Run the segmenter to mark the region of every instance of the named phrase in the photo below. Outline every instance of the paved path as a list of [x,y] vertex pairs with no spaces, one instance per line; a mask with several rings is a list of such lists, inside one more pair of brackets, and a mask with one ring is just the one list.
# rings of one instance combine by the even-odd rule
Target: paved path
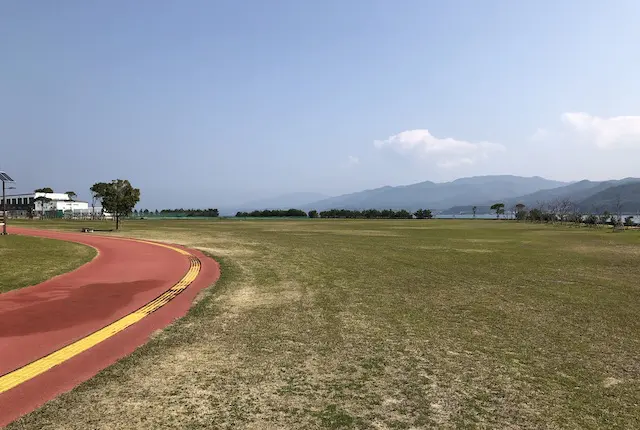
[[81,383],[143,344],[154,331],[164,327],[187,312],[197,293],[219,278],[219,268],[216,262],[197,251],[174,245],[166,245],[87,233],[71,233],[15,228],[11,228],[8,233],[45,237],[82,243],[96,248],[99,254],[94,260],[69,273],[54,278],[37,285],[0,294],[0,427],[33,410],[49,400]]

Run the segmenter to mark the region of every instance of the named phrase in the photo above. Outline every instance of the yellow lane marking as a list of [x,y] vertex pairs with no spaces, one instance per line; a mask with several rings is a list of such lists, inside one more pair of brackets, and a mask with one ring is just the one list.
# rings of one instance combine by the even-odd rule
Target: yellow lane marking
[[85,351],[131,326],[157,310],[172,300],[192,283],[199,274],[201,267],[200,261],[197,257],[182,249],[163,244],[139,240],[134,241],[150,244],[167,248],[189,257],[190,267],[181,280],[158,297],[137,310],[102,328],[89,335],[9,373],[0,376],[0,394],[13,388],[35,377],[60,364]]

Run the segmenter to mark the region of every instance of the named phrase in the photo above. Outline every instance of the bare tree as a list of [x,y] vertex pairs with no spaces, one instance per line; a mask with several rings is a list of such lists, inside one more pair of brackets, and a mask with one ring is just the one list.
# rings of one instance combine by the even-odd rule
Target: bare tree
[[559,199],[553,199],[548,205],[548,210],[551,216],[551,220],[554,224],[557,221],[561,203]]
[[566,221],[568,209],[567,204],[567,199],[557,199],[556,202],[556,207],[560,222],[562,225]]
[[600,215],[602,211],[602,207],[600,206],[592,206],[591,215],[592,218],[594,222],[594,226],[597,228],[600,227],[600,223],[601,219]]
[[526,206],[522,203],[518,203],[514,206],[514,210],[515,218],[520,221],[520,220],[524,220],[526,217],[526,211],[525,213]]
[[532,221],[536,221],[540,222],[545,221],[546,213],[545,215],[546,206],[546,202],[544,201],[536,201],[536,206],[530,212],[532,220]]
[[600,221],[603,226],[605,226],[609,220],[611,216],[610,212],[608,210],[604,209],[605,210],[602,210],[600,217]]
[[624,230],[624,227],[622,217],[622,209],[623,205],[622,203],[620,194],[619,193],[616,195],[615,206],[615,215],[616,219],[614,220],[613,225],[614,231],[617,231]]
[[575,209],[576,205],[568,198],[563,198],[565,199],[558,200],[557,208],[559,215],[561,223],[569,222],[576,210]]
[[573,221],[577,227],[581,226],[584,220],[584,215],[580,209],[579,205],[572,202],[571,205],[571,216]]

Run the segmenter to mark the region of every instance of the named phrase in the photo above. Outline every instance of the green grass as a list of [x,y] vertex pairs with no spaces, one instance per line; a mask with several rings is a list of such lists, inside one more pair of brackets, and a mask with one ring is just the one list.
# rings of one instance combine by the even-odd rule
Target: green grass
[[[617,233],[611,231],[489,221],[434,220],[376,221],[184,221],[126,221],[122,235],[187,244],[217,256],[223,265],[223,276],[216,286],[206,291],[188,315],[153,338],[147,345],[79,387],[11,425],[9,429],[162,428],[208,429],[353,428],[564,428],[640,428],[640,282],[640,231]],[[51,228],[79,229],[79,223],[48,223]]]
[[13,235],[0,236],[0,293],[37,284],[55,276],[72,270],[89,261],[95,257],[96,251],[92,248],[83,245],[50,239]]

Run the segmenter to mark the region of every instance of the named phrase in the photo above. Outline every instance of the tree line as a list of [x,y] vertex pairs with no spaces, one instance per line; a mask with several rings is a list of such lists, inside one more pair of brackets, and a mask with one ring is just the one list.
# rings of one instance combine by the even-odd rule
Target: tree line
[[632,216],[628,216],[624,217],[622,213],[623,208],[619,198],[616,203],[614,212],[595,207],[590,211],[581,211],[579,205],[573,202],[569,198],[564,199],[557,199],[550,202],[539,201],[532,207],[528,207],[521,203],[515,204],[506,211],[504,203],[496,203],[490,207],[498,219],[502,216],[508,219],[514,219],[520,221],[524,221],[542,223],[549,223],[572,224],[580,225],[584,224],[588,226],[611,225],[615,227],[630,226],[636,225]]
[[311,209],[308,213],[298,209],[290,209],[286,210],[257,210],[250,212],[237,212],[235,217],[297,217],[320,218],[324,218],[369,219],[430,219],[434,217],[430,209],[420,209],[412,213],[404,209],[399,210],[387,209],[382,210],[374,209],[360,210],[338,209],[332,209],[319,212]]
[[251,212],[247,212],[241,211],[237,212],[235,216],[244,218],[249,217],[307,217],[308,215],[305,211],[298,209],[276,210],[270,210],[255,210]]
[[187,209],[182,208],[178,209],[166,209],[151,211],[147,209],[139,209],[141,210],[134,209],[132,213],[133,216],[157,216],[180,217],[219,217],[219,211],[217,208],[197,209]]
[[397,210],[389,209],[378,210],[378,209],[355,210],[341,209],[330,209],[319,213],[320,218],[339,218],[362,219],[411,219],[415,218],[420,219],[431,219],[433,215],[430,209],[420,209],[412,213],[404,209]]

